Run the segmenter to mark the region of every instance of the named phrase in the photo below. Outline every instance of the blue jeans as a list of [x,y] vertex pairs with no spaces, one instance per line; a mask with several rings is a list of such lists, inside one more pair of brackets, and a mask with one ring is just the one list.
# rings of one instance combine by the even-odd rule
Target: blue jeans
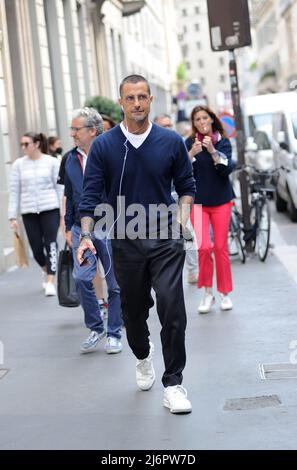
[[117,338],[121,338],[122,317],[121,313],[120,290],[115,278],[112,262],[112,251],[110,239],[108,241],[108,248],[111,258],[109,258],[106,246],[106,240],[102,240],[96,239],[93,234],[93,242],[97,252],[96,256],[92,254],[89,250],[85,252],[85,258],[87,261],[86,265],[80,266],[77,260],[77,250],[80,242],[79,238],[81,229],[78,225],[73,225],[71,230],[72,234],[74,268],[73,275],[82,307],[85,315],[85,324],[90,330],[100,333],[104,330],[104,323],[101,317],[99,304],[97,300],[95,290],[92,282],[96,274],[97,266],[97,258],[99,258],[106,274],[108,272],[106,279],[108,291],[108,309],[107,336],[112,336]]

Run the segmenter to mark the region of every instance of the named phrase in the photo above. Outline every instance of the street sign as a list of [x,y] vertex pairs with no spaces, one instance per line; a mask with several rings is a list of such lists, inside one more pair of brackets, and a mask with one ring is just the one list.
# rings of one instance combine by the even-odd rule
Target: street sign
[[202,89],[200,84],[196,83],[190,83],[187,88],[188,93],[191,97],[195,98],[199,98],[202,94]]
[[222,122],[228,138],[232,138],[236,136],[236,132],[234,116],[231,114],[227,112],[221,112],[220,114],[219,112],[219,117]]
[[250,19],[249,16],[248,0],[219,0],[207,0],[209,22],[211,45],[212,51],[218,51],[233,50],[240,47],[251,45]]

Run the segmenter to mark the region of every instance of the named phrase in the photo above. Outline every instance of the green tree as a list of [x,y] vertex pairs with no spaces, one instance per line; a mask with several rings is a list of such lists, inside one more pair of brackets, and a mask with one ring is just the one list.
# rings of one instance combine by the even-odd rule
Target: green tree
[[178,66],[176,74],[177,80],[181,81],[185,81],[187,77],[186,67],[185,63],[182,63]]
[[85,106],[94,108],[101,114],[106,114],[116,122],[120,122],[122,119],[122,111],[119,105],[110,99],[105,97],[99,96],[93,96],[95,97],[91,97],[86,100]]
[[255,60],[254,62],[250,64],[249,69],[252,73],[253,72],[256,71],[258,66],[257,67],[257,63]]

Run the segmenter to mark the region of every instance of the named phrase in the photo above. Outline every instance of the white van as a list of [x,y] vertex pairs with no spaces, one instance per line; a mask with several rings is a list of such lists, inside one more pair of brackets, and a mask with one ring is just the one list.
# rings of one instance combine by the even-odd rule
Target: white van
[[276,182],[276,206],[278,211],[283,211],[288,210],[292,221],[297,221],[297,92],[288,92],[272,94],[262,95],[246,98],[244,102],[244,114],[248,139],[247,142],[247,161],[254,159],[259,169],[280,168],[279,176]]
[[275,166],[280,169],[276,185],[276,209],[281,212],[287,210],[292,221],[297,223],[297,93],[293,93],[292,101],[289,100],[273,117],[273,142],[274,140],[273,150]]

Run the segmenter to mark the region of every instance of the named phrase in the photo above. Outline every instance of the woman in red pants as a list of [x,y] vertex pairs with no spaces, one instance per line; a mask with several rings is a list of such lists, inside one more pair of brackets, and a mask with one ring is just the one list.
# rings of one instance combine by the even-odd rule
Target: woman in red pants
[[[196,182],[196,192],[194,205],[191,214],[191,220],[195,230],[198,244],[199,269],[198,288],[205,288],[205,292],[198,308],[198,313],[209,313],[215,301],[213,290],[214,254],[216,269],[217,289],[220,295],[220,306],[222,310],[230,310],[233,306],[229,294],[232,290],[232,281],[231,266],[228,251],[228,234],[231,210],[231,201],[234,195],[229,176],[235,165],[231,157],[232,151],[230,141],[226,136],[221,122],[214,112],[206,106],[196,106],[191,113],[192,135],[185,141],[193,167],[193,171]],[[212,238],[210,234],[210,225],[212,229]]]

